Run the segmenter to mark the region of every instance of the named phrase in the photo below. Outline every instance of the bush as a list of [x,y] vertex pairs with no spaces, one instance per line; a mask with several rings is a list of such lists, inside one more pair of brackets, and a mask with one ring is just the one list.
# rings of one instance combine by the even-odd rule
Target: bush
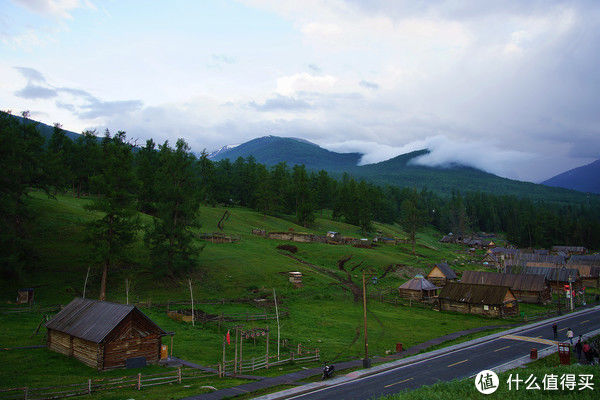
[[294,254],[297,253],[298,249],[297,246],[293,245],[285,244],[283,244],[276,247],[278,248],[276,249],[288,251]]

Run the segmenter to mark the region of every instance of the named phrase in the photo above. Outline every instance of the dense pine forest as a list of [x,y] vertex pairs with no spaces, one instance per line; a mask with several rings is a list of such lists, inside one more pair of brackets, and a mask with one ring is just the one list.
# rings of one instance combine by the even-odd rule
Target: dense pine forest
[[4,277],[16,277],[22,269],[35,265],[35,250],[30,247],[29,227],[35,223],[35,217],[28,207],[27,197],[31,190],[44,191],[49,196],[68,191],[77,197],[88,196],[93,199],[88,208],[99,216],[87,228],[89,242],[98,263],[104,266],[104,272],[123,257],[139,228],[135,212],[140,211],[154,217],[154,223],[144,234],[158,274],[174,275],[193,268],[200,250],[192,239],[199,204],[248,207],[269,215],[284,217],[304,226],[310,226],[317,214],[331,209],[333,218],[359,226],[365,234],[372,232],[372,222],[399,223],[412,240],[420,228],[429,224],[444,232],[466,235],[474,231],[504,232],[508,241],[520,247],[547,247],[554,244],[579,245],[594,249],[600,248],[600,200],[592,195],[584,202],[566,204],[534,201],[511,196],[500,196],[475,192],[457,193],[444,197],[427,190],[374,185],[345,174],[341,179],[334,179],[325,171],[309,171],[303,166],[288,167],[284,162],[268,168],[251,158],[212,162],[204,152],[196,157],[182,138],[175,143],[157,144],[150,139],[141,147],[129,143],[125,131],[112,134],[107,130],[100,138],[94,132],[85,132],[74,141],[57,125],[48,141],[43,138],[33,121],[18,119],[0,112],[0,263]]

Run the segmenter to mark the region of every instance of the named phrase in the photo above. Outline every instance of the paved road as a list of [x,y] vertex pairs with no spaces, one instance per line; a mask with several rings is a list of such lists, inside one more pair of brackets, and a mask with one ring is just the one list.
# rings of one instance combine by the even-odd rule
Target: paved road
[[[409,389],[414,389],[424,385],[430,385],[440,381],[447,381],[457,378],[464,378],[475,375],[481,370],[493,368],[528,354],[533,346],[539,350],[553,345],[552,321],[536,327],[525,329],[511,336],[498,338],[482,343],[403,366],[384,372],[290,398],[297,399],[313,400],[320,399],[366,399],[386,394],[390,394]],[[568,317],[558,322],[558,339],[562,341],[566,340],[566,331],[570,326],[576,335],[600,329],[600,309],[586,311],[577,315]]]

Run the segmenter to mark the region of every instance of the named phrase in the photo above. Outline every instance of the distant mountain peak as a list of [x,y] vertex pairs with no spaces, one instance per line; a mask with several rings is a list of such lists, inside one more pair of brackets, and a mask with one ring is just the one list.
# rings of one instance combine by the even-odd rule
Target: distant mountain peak
[[583,166],[572,169],[557,175],[541,183],[544,185],[569,189],[580,191],[600,194],[600,159]]

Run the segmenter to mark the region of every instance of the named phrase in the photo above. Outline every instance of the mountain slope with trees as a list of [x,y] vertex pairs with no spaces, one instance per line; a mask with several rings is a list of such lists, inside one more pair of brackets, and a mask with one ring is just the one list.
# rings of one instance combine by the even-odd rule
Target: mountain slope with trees
[[544,185],[563,188],[585,192],[600,194],[600,159],[589,164],[579,167],[570,170],[557,175],[541,183]]

